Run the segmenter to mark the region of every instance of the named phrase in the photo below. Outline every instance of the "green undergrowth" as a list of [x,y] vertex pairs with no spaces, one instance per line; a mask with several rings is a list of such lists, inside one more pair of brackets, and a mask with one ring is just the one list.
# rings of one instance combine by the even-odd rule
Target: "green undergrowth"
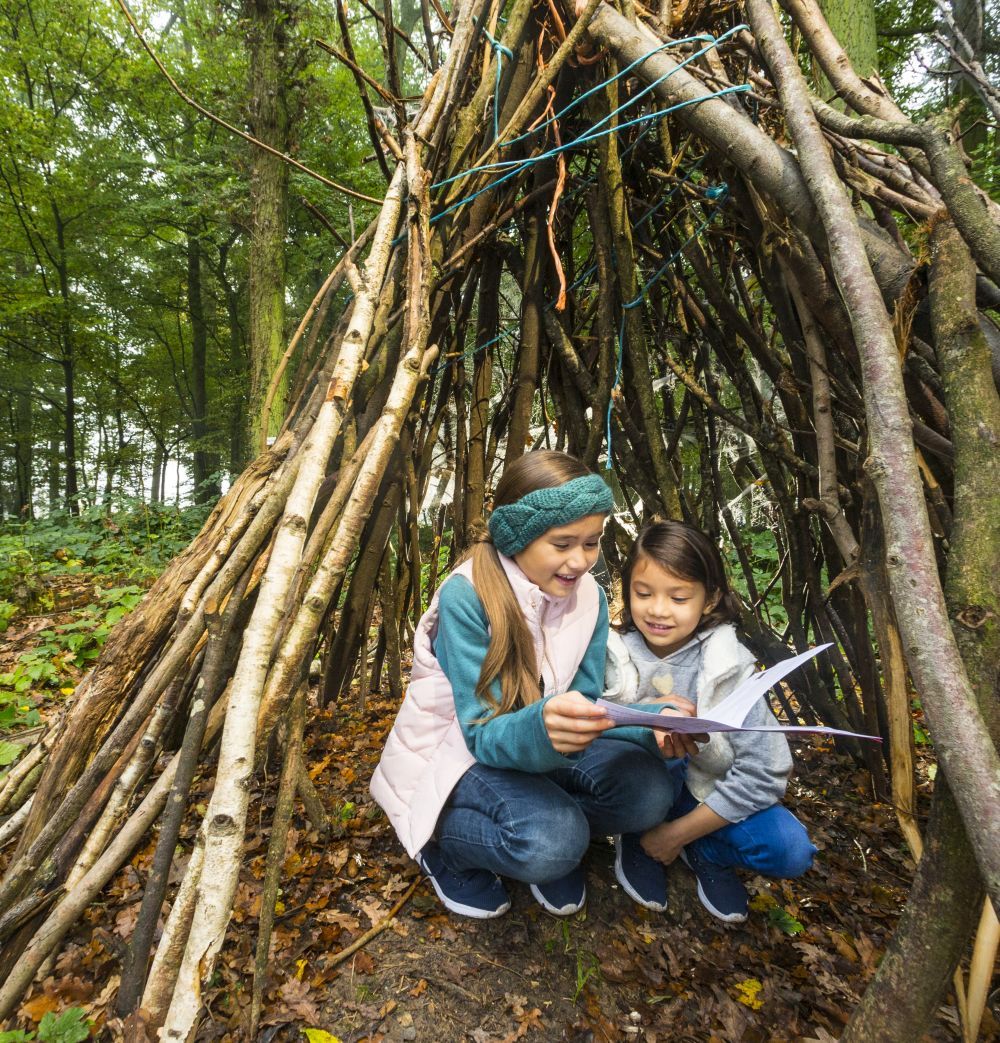
[[0,641],[7,641],[9,653],[0,664],[0,773],[24,752],[17,734],[42,724],[44,707],[72,695],[81,677],[98,657],[113,626],[138,604],[149,584],[198,531],[206,516],[206,508],[179,509],[128,503],[113,513],[92,510],[76,516],[58,512],[39,520],[0,527]]
[[0,1032],[0,1043],[56,1043],[80,1043],[90,1037],[90,1025],[82,1008],[73,1007],[59,1014],[47,1012],[42,1018],[37,1031],[14,1030]]
[[73,586],[76,580],[89,577],[105,586],[148,582],[162,571],[166,564],[192,540],[206,518],[207,507],[181,509],[128,501],[112,512],[91,507],[75,517],[67,512],[54,512],[38,520],[0,525],[0,631],[19,615],[45,613],[58,608],[59,589]]

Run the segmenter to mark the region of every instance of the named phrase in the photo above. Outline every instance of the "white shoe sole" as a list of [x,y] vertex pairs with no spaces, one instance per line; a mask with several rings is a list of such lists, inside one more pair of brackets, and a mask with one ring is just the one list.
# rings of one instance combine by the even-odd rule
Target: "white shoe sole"
[[667,904],[655,903],[641,897],[630,884],[624,872],[622,862],[622,844],[620,835],[616,835],[614,839],[615,849],[615,854],[614,870],[617,881],[630,898],[641,906],[652,911],[663,912],[667,910]]
[[556,907],[547,901],[536,884],[532,884],[528,886],[535,900],[551,914],[559,916],[569,916],[581,910],[585,904],[586,900],[586,890],[584,890],[583,896],[578,904],[569,904],[562,907]]
[[509,910],[511,904],[509,899],[501,906],[494,910],[487,910],[477,907],[463,905],[445,894],[432,874],[421,864],[423,870],[439,899],[446,909],[455,914],[477,919],[489,919],[499,917]]
[[[749,915],[745,913],[724,913],[716,908],[708,898],[704,891],[700,880],[695,872],[698,897],[704,908],[717,919],[726,923],[744,923]],[[694,872],[682,848],[680,856],[685,865]]]

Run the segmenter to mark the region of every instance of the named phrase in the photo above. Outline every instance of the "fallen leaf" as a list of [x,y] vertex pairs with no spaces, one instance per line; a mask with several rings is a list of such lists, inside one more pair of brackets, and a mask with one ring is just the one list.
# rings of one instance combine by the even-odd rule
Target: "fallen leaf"
[[115,933],[124,938],[131,938],[133,932],[138,918],[141,906],[141,902],[136,902],[127,906],[118,912],[115,917]]
[[317,914],[316,919],[320,922],[339,925],[342,928],[353,933],[360,930],[360,922],[356,916],[337,910],[326,909]]
[[310,985],[306,982],[293,977],[286,980],[280,987],[278,991],[281,1000],[289,1013],[299,1020],[315,1023],[320,1017],[319,1009],[313,999],[309,996],[311,989]]
[[759,994],[763,987],[759,980],[750,978],[736,983],[735,988],[737,994],[736,999],[753,1010],[759,1010],[763,1005],[763,1000]]
[[374,926],[381,922],[384,918],[387,911],[386,906],[381,901],[376,898],[367,898],[359,897],[357,903]]
[[311,780],[315,781],[326,769],[334,758],[334,754],[331,753],[326,756],[309,770],[309,776]]
[[26,1015],[33,1021],[37,1023],[41,1021],[45,1014],[59,1009],[61,1005],[58,997],[47,993],[43,993],[22,1004],[20,1012]]

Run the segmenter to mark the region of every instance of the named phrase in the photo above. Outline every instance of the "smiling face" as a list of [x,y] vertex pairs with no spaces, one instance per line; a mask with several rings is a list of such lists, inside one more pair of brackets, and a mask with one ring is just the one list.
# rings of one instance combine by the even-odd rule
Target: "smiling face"
[[704,616],[712,611],[719,597],[708,598],[705,585],[700,582],[683,578],[659,565],[647,556],[641,556],[632,571],[629,593],[629,607],[632,620],[650,650],[659,657],[664,657],[681,648],[696,631]]
[[568,596],[574,589],[579,579],[593,567],[598,557],[600,539],[606,518],[605,514],[592,514],[566,525],[558,526],[548,530],[514,555],[514,560],[528,579],[544,593],[558,597]]

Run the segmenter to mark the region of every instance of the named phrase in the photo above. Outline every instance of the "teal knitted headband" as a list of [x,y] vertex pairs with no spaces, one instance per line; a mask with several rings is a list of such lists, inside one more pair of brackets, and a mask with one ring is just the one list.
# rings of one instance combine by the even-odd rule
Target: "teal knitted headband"
[[611,513],[614,505],[612,492],[600,476],[589,474],[557,486],[534,490],[513,503],[494,508],[488,522],[489,532],[498,551],[508,557],[512,557],[545,532],[556,526],[569,524],[587,515]]

